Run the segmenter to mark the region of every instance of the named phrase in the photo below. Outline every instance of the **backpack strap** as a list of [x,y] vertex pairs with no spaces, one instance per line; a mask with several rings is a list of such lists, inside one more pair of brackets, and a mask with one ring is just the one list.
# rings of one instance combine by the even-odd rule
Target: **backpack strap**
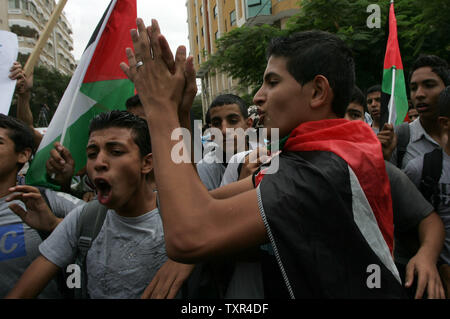
[[79,234],[76,256],[75,257],[75,263],[81,268],[81,288],[74,288],[74,298],[79,299],[85,299],[89,298],[87,290],[86,256],[93,242],[102,228],[108,209],[106,206],[100,204],[96,199],[87,203],[83,208],[77,226],[77,234]]
[[436,211],[440,202],[439,191],[439,180],[442,173],[443,152],[442,149],[437,148],[432,151],[424,155],[421,181],[419,187],[420,190],[423,195],[434,207]]
[[[36,187],[38,189],[41,195],[45,201],[48,207],[52,210],[49,200],[46,194],[46,188],[41,186],[33,186]],[[36,230],[41,238],[42,242],[43,241],[49,236],[51,232]]]
[[399,125],[396,133],[397,135],[397,167],[401,168],[404,155],[405,155],[410,139],[410,132],[409,123],[406,122]]

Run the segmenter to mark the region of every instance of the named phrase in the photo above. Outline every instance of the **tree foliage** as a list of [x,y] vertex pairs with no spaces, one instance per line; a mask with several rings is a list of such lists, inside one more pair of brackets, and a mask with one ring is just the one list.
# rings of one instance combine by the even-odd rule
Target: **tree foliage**
[[199,93],[195,98],[193,102],[192,109],[192,115],[194,120],[202,120],[202,114],[203,116],[202,107],[202,101],[201,96]]
[[[35,126],[38,126],[39,112],[45,103],[50,108],[50,112],[48,120],[49,123],[70,81],[71,77],[67,75],[64,75],[55,69],[49,69],[43,66],[37,66],[34,71],[32,93],[31,95],[30,106],[33,116]],[[15,116],[17,103],[15,98],[11,107],[10,114]],[[26,63],[22,62],[23,66]]]
[[[210,68],[215,68],[236,78],[241,78],[241,86],[254,87],[260,84],[266,63],[265,50],[268,43],[272,37],[284,34],[315,29],[326,31],[336,34],[348,44],[354,53],[356,68],[357,83],[363,90],[372,85],[381,83],[385,50],[387,38],[387,25],[390,0],[375,1],[371,0],[303,0],[298,2],[301,7],[300,12],[289,20],[286,30],[282,31],[266,25],[253,27],[245,27],[237,28],[228,33],[217,41],[217,51],[205,65]],[[395,0],[395,11],[397,20],[399,44],[406,75],[408,74],[410,66],[420,53],[435,54],[449,61],[450,53],[450,2],[446,0]],[[367,8],[371,3],[380,5],[381,21],[381,28],[371,28],[367,27],[367,21],[372,12],[367,12]]]
[[271,38],[281,35],[284,31],[269,25],[249,27],[245,26],[239,28],[235,28],[216,41],[217,52],[211,56],[203,66],[213,73],[215,69],[221,72],[227,73],[240,81],[240,85],[245,88],[257,86],[262,83],[262,75],[265,69],[266,53],[266,48]]

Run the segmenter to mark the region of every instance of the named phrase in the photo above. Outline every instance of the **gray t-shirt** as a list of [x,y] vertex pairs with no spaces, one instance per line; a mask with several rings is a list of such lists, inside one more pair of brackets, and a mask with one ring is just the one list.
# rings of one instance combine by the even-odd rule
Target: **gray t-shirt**
[[222,178],[227,166],[224,158],[220,158],[220,154],[218,153],[217,149],[216,149],[206,154],[202,160],[200,160],[196,167],[197,167],[197,171],[202,183],[206,186],[208,190],[212,190],[217,188],[221,185]]
[[[162,223],[158,208],[143,215],[136,217],[124,217],[119,215],[113,210],[108,210],[103,226],[88,252],[86,259],[86,271],[88,279],[88,292],[91,298],[98,299],[108,298],[121,299],[134,299],[140,297],[158,270],[167,261]],[[41,254],[50,261],[59,267],[64,269],[74,261],[78,241],[77,226],[82,208],[77,208],[63,220],[53,232],[39,247]]]
[[387,171],[390,183],[393,208],[394,230],[394,258],[395,262],[406,265],[412,257],[416,254],[420,244],[418,236],[418,226],[420,222],[430,214],[434,210],[431,204],[429,204],[415,186],[403,172],[390,162],[385,161]]
[[[440,258],[443,262],[450,265],[450,156],[445,152],[443,152],[443,170],[439,182],[439,193],[440,201],[437,212],[441,218],[444,224],[446,235],[443,249],[441,253]],[[405,172],[415,185],[419,187],[422,175],[424,156],[421,156],[409,162],[405,169]]]
[[251,152],[251,150],[246,151],[242,152],[236,154],[231,157],[229,162],[223,174],[222,180],[219,186],[223,186],[229,184],[238,180],[239,178],[239,165],[245,161],[245,156]]
[[[416,120],[409,124],[410,134],[410,140],[407,146],[406,151],[404,155],[402,163],[399,167],[400,167],[404,170],[408,162],[415,158],[424,154],[432,151],[436,148],[440,148],[440,145],[429,135],[425,131],[420,122],[419,117]],[[397,149],[395,149],[392,154],[391,160],[389,160],[397,166]],[[395,131],[397,134],[398,130],[398,126],[396,126]]]
[[[28,266],[32,263],[35,258],[39,256],[38,246],[43,242],[38,232],[27,225],[14,213],[7,207],[14,202],[25,209],[25,205],[21,201],[5,202],[5,199],[10,195],[0,198],[0,298],[4,298],[14,286]],[[49,201],[52,210],[57,217],[65,217],[74,207],[85,204],[85,202],[65,193],[57,192],[47,189],[45,193]],[[37,298],[62,298],[61,293],[59,292],[55,281],[51,281]]]

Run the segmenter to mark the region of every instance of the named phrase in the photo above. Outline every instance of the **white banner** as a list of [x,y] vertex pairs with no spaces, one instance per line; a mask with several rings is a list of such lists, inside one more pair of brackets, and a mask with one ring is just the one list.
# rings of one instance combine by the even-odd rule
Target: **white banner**
[[10,70],[14,63],[17,59],[18,53],[18,42],[17,35],[13,33],[6,31],[0,30],[0,98],[0,113],[7,115],[9,111],[16,84],[16,80],[12,80],[9,78]]

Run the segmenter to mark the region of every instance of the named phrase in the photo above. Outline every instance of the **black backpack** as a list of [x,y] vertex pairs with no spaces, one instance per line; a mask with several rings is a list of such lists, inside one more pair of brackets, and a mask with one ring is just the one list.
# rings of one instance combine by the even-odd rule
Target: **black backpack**
[[436,212],[438,211],[438,207],[440,202],[439,189],[439,180],[442,173],[443,163],[443,149],[437,149],[425,154],[423,163],[422,174],[419,189],[426,200],[428,200],[433,206]]

